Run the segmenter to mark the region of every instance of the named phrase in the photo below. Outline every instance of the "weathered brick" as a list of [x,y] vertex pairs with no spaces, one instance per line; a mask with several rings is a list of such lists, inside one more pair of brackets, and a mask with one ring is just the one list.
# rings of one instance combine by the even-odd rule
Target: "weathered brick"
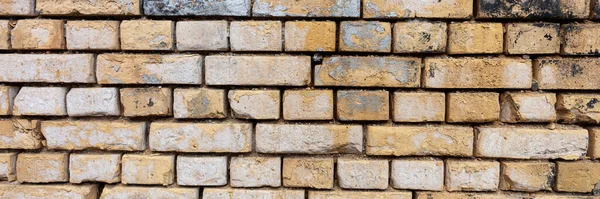
[[371,160],[349,159],[344,159],[342,158],[337,160],[337,167],[336,176],[340,187],[346,189],[388,189],[389,173],[389,160]]
[[533,75],[539,89],[566,89],[577,90],[600,89],[600,76],[597,75],[600,70],[597,66],[600,65],[600,59],[596,58],[567,58],[543,57],[534,60],[533,67]]
[[467,0],[430,1],[418,1],[402,0],[398,1],[376,0],[362,0],[363,4],[363,17],[366,18],[443,18],[462,19],[471,18],[473,14],[473,1]]
[[16,163],[17,153],[0,153],[0,181],[12,181],[16,180]]
[[23,198],[32,199],[44,198],[63,199],[73,198],[84,199],[96,199],[98,196],[98,185],[40,185],[8,184],[0,184],[0,198],[13,199],[19,199]]
[[510,23],[506,25],[506,36],[505,45],[506,47],[505,52],[509,54],[554,54],[560,52],[560,42],[561,38],[559,33],[560,31],[560,24],[556,23]]
[[556,95],[553,93],[508,92],[502,94],[500,97],[501,108],[500,115],[501,122],[515,123],[519,122],[552,122],[556,121],[557,116],[555,108],[556,100]]
[[445,93],[441,92],[393,92],[393,120],[396,122],[438,122],[445,121],[445,105],[446,101],[445,97]]
[[[229,48],[229,26],[227,21],[180,21],[176,23],[176,38],[177,49],[183,51],[202,51],[206,50],[217,51],[227,51]],[[153,3],[157,1],[149,1]]]
[[498,188],[499,182],[500,164],[495,161],[483,161],[461,160],[446,160],[446,170],[445,177],[446,189],[449,191],[496,191]]
[[71,183],[93,182],[116,183],[120,181],[121,165],[121,154],[108,154],[104,153],[100,154],[70,154],[69,168],[70,172],[69,174]]
[[323,61],[321,65],[316,65],[314,73],[316,86],[345,86],[368,87],[420,87],[421,65],[421,60],[418,58],[411,58],[387,56],[383,57],[364,57],[342,56],[334,56],[332,57],[326,57]]
[[252,150],[252,125],[244,123],[233,124],[219,123],[210,124],[208,123],[178,123],[152,122],[149,133],[149,146],[152,151],[167,151],[190,152],[230,152],[235,153],[244,152],[248,152]]
[[38,149],[42,147],[41,141],[43,140],[42,134],[40,131],[40,120],[13,119],[11,120],[0,120],[0,149]]
[[334,158],[305,158],[299,157],[295,158],[293,157],[287,158],[287,157],[283,159],[283,172],[282,170],[283,184],[286,187],[300,187],[322,189],[332,189],[334,181]]
[[444,163],[442,160],[432,159],[402,159],[398,160],[392,160],[391,169],[391,178],[392,186],[397,189],[424,190],[442,191],[444,188]]
[[311,0],[298,0],[294,1],[276,0],[258,0],[253,3],[252,14],[254,16],[264,16],[287,17],[360,17],[360,0],[320,0],[316,2]]
[[11,43],[13,49],[36,50],[42,50],[63,49],[65,48],[64,27],[64,21],[60,20],[34,19],[25,19],[17,21],[11,32]]
[[278,119],[280,114],[280,94],[279,90],[229,90],[228,96],[229,104],[234,118],[249,119],[257,119],[261,120],[266,119]]
[[177,184],[185,186],[222,186],[227,184],[227,173],[228,171],[227,156],[210,157],[206,157],[186,156],[178,155],[177,158],[176,171],[177,169]]
[[600,29],[600,24],[581,24],[573,23],[571,24],[564,24],[562,27],[563,45],[562,53],[568,55],[599,55],[600,45],[600,40],[594,39]]
[[169,16],[250,16],[251,0],[224,0],[216,1],[194,0],[144,0],[144,14],[148,15]]
[[231,50],[234,51],[282,51],[282,23],[279,21],[233,21],[230,26],[230,30],[231,38],[230,36]]
[[550,191],[554,182],[554,164],[546,162],[501,162],[501,166],[502,168],[500,176],[500,183],[499,187],[503,190],[520,191],[533,192],[546,190]]
[[324,22],[308,21],[287,21],[285,24],[285,51],[317,51],[332,52],[336,50],[336,23],[328,21]]
[[597,186],[600,182],[600,175],[597,174],[600,173],[600,163],[595,162],[583,161],[579,161],[575,162],[556,162],[557,171],[556,180],[556,185],[555,190],[562,192],[573,192],[588,193],[593,191],[596,192]]
[[17,15],[21,16],[22,15],[34,15],[35,0],[3,0],[1,1],[0,2],[0,16]]
[[102,191],[102,196],[101,194],[100,199],[111,199],[134,198],[161,198],[192,199],[199,199],[200,193],[199,188],[192,188],[174,187],[170,188],[162,187],[147,187],[133,186],[111,185],[106,185]]
[[230,171],[230,185],[233,187],[277,187],[281,186],[281,157],[232,157],[231,162],[229,167]]
[[279,189],[267,189],[263,190],[257,189],[242,189],[220,188],[205,188],[203,191],[203,199],[231,199],[246,198],[253,199],[258,198],[281,199],[304,199],[305,195],[303,190]]
[[384,121],[389,119],[389,109],[390,105],[389,100],[389,91],[377,91],[355,90],[339,90],[337,93],[337,106],[336,106],[338,118],[343,121]]
[[68,21],[65,27],[66,31],[66,48],[72,50],[116,50],[120,49],[119,38],[119,21]]
[[20,88],[19,87],[9,86],[4,86],[0,85],[0,115],[12,115],[13,112],[14,100]]
[[0,81],[5,82],[36,82],[59,83],[95,83],[94,66],[94,56],[91,54],[0,54],[0,63],[3,63],[3,67],[0,67]]
[[174,171],[175,160],[175,156],[169,155],[148,155],[128,154],[122,155],[122,163],[121,184],[160,185],[166,186],[172,184],[174,180],[175,170]]
[[153,87],[148,88],[124,88],[120,89],[120,97],[121,103],[123,107],[123,115],[128,117],[145,116],[163,116],[172,115],[172,90],[169,88]]
[[283,116],[285,120],[333,120],[333,90],[285,90],[283,97]]
[[27,116],[32,115],[47,115],[62,116],[67,115],[66,100],[66,95],[69,88],[63,87],[22,87],[16,97],[15,97],[13,109],[13,115],[23,115]]
[[[0,49],[9,49],[10,45],[10,32],[9,25],[10,21],[8,20],[0,20]],[[1,9],[3,8],[0,8],[0,16],[1,14]],[[0,5],[2,5],[2,2],[0,2]]]
[[475,23],[465,22],[463,23],[450,23],[448,26],[449,33],[448,34],[448,54],[501,54],[503,51],[503,27],[502,23]]
[[558,115],[558,121],[564,123],[587,123],[596,124],[600,123],[600,106],[594,105],[599,102],[600,95],[591,93],[558,93],[557,96],[556,111]]
[[590,140],[589,145],[588,156],[592,158],[593,159],[600,159],[600,128],[596,127],[591,127],[593,128],[588,129],[589,133],[589,138]]
[[[455,192],[416,192],[416,199],[526,199],[524,198],[531,199],[542,199],[537,197],[534,198],[529,196],[525,196],[520,194],[502,193],[503,194],[497,193],[483,193],[471,192],[467,193]],[[559,199],[557,198],[550,198],[553,199]]]
[[375,198],[380,199],[378,198],[386,199],[384,198],[403,199],[412,199],[412,193],[410,192],[393,191],[385,192],[372,192],[350,191],[309,191],[308,193],[310,199],[366,199]]
[[530,59],[510,58],[425,58],[425,67],[423,77],[423,86],[427,88],[531,88],[532,82],[532,64]]
[[394,24],[393,33],[394,40],[393,47],[393,53],[441,53],[446,52],[447,38],[447,23],[440,22],[407,21],[409,22],[398,22]]
[[203,58],[199,55],[177,54],[170,55],[148,54],[101,54],[97,56],[96,73],[99,84],[202,84],[202,68]]
[[162,20],[125,20],[121,22],[120,28],[121,48],[124,50],[172,50],[173,44],[173,29],[174,25],[172,21]]
[[560,159],[573,160],[582,158],[586,153],[588,145],[588,134],[587,130],[579,128],[567,126],[558,126],[554,129],[536,128],[532,126],[505,126],[501,127],[489,126],[477,127],[477,137],[475,154],[480,157],[512,158],[521,159]]
[[36,12],[42,15],[140,15],[140,6],[141,0],[122,0],[118,1],[106,0],[90,1],[68,0],[36,0]]
[[69,159],[69,153],[20,153],[17,158],[16,168],[17,178],[18,182],[37,183],[62,182],[67,182],[69,179]]
[[78,150],[92,149],[126,151],[140,151],[145,149],[145,134],[146,122],[104,121],[80,121],[56,120],[54,121],[43,121],[41,125],[41,130],[46,140],[46,144],[49,149]]
[[259,85],[282,86],[304,86],[310,83],[311,79],[311,58],[308,56],[226,56],[217,55],[213,56],[207,56],[205,62],[206,72],[205,76],[207,85]]
[[72,88],[68,93],[66,97],[67,109],[69,116],[117,116],[121,114],[119,102],[119,92],[117,88]]
[[386,22],[370,21],[344,21],[340,23],[339,48],[340,51],[360,52],[391,52],[392,34],[391,24]]
[[443,126],[430,125],[426,126],[367,126],[366,151],[368,155],[393,155],[398,156],[421,155],[446,156],[471,156],[473,152],[473,128],[469,127],[446,125]]
[[362,144],[363,134],[361,125],[295,125],[273,124],[256,124],[256,151],[260,153],[293,153],[316,154],[349,153],[362,153]]
[[477,15],[478,18],[499,18],[522,19],[526,18],[529,19],[581,19],[588,18],[590,7],[590,0],[574,0],[552,1],[526,1],[528,2],[518,1],[492,0],[488,0],[484,1],[479,1],[477,5],[478,14]]
[[447,101],[446,108],[447,112],[446,117],[447,122],[455,123],[460,122],[470,122],[474,123],[498,121],[500,116],[500,112],[499,93],[486,92],[468,93],[453,92],[447,94]]
[[176,88],[174,91],[174,101],[173,105],[174,115],[175,118],[223,118],[227,117],[225,98],[225,90],[221,89],[194,88],[184,89]]

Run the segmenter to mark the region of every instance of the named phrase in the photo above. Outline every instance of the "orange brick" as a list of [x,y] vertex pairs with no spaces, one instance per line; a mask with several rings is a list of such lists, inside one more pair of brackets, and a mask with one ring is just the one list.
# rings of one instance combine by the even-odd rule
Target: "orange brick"
[[36,50],[43,50],[64,49],[65,47],[64,21],[60,20],[31,19],[30,19],[18,20],[11,32],[11,41],[13,49]]
[[448,37],[448,54],[499,54],[503,52],[503,25],[500,23],[450,23],[448,27],[449,32]]
[[42,15],[139,15],[141,14],[140,10],[141,0],[123,0],[115,1],[107,0],[89,1],[67,0],[36,0],[36,11]]
[[303,21],[289,21],[285,23],[285,51],[318,51],[331,52],[336,50],[336,22],[325,22]]
[[41,183],[56,182],[67,182],[69,179],[69,159],[69,153],[22,153],[18,155],[16,168],[17,178],[19,182]]
[[556,184],[555,190],[562,192],[572,192],[587,193],[592,192],[600,181],[600,163],[595,162],[583,161],[579,161],[575,162],[557,162],[556,165],[557,169]]
[[162,20],[125,20],[121,22],[120,29],[121,49],[126,50],[172,50],[173,44],[173,32],[174,24],[172,21]]
[[446,108],[447,112],[445,121],[454,123],[457,122],[491,122],[499,120],[500,114],[499,94],[497,93],[486,92],[472,93],[447,93],[447,101]]

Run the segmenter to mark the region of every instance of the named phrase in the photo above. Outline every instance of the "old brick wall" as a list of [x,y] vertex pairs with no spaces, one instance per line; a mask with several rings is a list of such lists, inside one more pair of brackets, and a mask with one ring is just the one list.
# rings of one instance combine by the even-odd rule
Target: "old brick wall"
[[176,0],[0,0],[0,199],[72,199],[176,198],[203,199],[600,199],[600,0]]

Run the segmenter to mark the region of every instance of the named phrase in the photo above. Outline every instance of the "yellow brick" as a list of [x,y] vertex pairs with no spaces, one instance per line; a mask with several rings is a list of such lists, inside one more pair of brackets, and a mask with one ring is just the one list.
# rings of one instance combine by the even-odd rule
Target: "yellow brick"
[[505,43],[506,47],[505,51],[509,54],[552,54],[560,52],[560,40],[561,38],[559,34],[560,26],[558,23],[511,23],[506,25],[506,39]]
[[448,18],[461,19],[470,18],[473,13],[473,1],[467,0],[428,1],[422,1],[400,0],[393,1],[387,0],[362,0],[363,8],[363,17],[366,18]]
[[600,182],[600,163],[595,162],[583,161],[578,161],[576,162],[557,162],[557,168],[556,185],[555,190],[562,192],[573,192],[588,193],[592,191]]
[[420,83],[421,69],[421,58],[415,58],[388,56],[332,56],[324,59],[321,65],[316,65],[314,71],[315,81],[315,85],[320,86],[343,86],[366,87],[419,87]]
[[14,120],[0,120],[0,149],[38,149],[42,147],[42,141],[43,137],[40,131],[40,121],[38,120],[12,119]]
[[495,161],[459,160],[446,160],[445,186],[448,191],[495,191],[498,189],[500,168],[500,164]]
[[556,121],[557,116],[555,108],[556,102],[556,95],[553,93],[511,92],[509,93],[503,93],[500,98],[501,108],[500,117],[502,122],[512,123],[523,122],[552,122]]
[[332,120],[334,111],[333,104],[333,90],[285,90],[283,97],[283,116],[285,120]]
[[283,158],[283,172],[282,170],[283,184],[286,187],[303,187],[321,189],[329,189],[333,188],[334,176],[334,160],[331,158],[292,158]]
[[174,91],[174,101],[173,105],[174,115],[175,118],[223,118],[227,117],[225,98],[225,90],[221,89],[184,89],[176,88]]
[[0,184],[0,198],[10,198],[14,199],[16,198],[39,199],[43,198],[54,199],[72,199],[76,198],[81,199],[98,199],[98,185],[63,185],[59,184],[37,185],[15,184]]
[[172,21],[160,20],[126,20],[121,22],[120,28],[121,48],[124,50],[171,50],[173,45],[173,27],[174,25]]
[[554,169],[555,167],[553,163],[543,162],[501,162],[502,170],[500,176],[500,183],[499,188],[503,190],[533,192],[540,191],[548,191],[552,190],[552,185],[554,182]]
[[128,117],[143,116],[164,116],[172,114],[172,92],[170,88],[162,88],[153,87],[149,88],[124,88],[120,90],[120,97],[121,103],[123,107],[123,115]]
[[593,23],[587,24],[581,24],[573,23],[571,24],[566,24],[562,25],[562,34],[564,38],[564,42],[563,46],[562,53],[568,55],[600,55],[600,40],[596,39],[597,34],[600,30],[600,24]]
[[366,145],[367,154],[372,155],[393,155],[397,156],[420,155],[449,156],[471,156],[473,151],[473,128],[469,127],[453,126],[396,126],[392,127],[388,126],[367,126]]
[[452,23],[448,25],[449,32],[448,41],[448,54],[499,54],[503,52],[503,27],[501,23]]
[[66,45],[67,49],[82,50],[94,49],[105,50],[120,50],[119,37],[119,21],[68,21],[65,27],[66,31]]
[[287,17],[285,16],[294,17],[360,17],[360,0],[296,0],[292,1],[282,0],[258,0],[254,1],[252,11],[254,16],[264,16]]
[[446,121],[454,123],[457,122],[491,122],[499,120],[500,113],[499,94],[497,93],[486,92],[476,93],[456,93],[447,93],[447,103],[446,107],[447,113]]
[[588,130],[590,134],[589,137],[590,140],[589,145],[588,156],[594,159],[599,159],[600,157],[600,128],[596,127],[595,127]]
[[[9,20],[0,20],[0,49],[9,49],[10,39]],[[0,5],[2,4],[0,1]]]
[[0,16],[4,16],[15,15],[19,16],[28,15],[32,15],[34,14],[35,0],[0,0]]
[[302,21],[289,21],[285,23],[285,51],[319,51],[330,52],[335,51],[336,39],[336,22],[324,22]]
[[44,50],[63,49],[65,48],[64,25],[64,21],[60,20],[27,19],[19,20],[11,32],[11,41],[13,49],[38,50]]
[[17,176],[17,180],[20,182],[42,183],[55,182],[67,182],[69,179],[68,163],[69,153],[22,153],[18,155],[16,168]]
[[596,124],[600,123],[600,106],[595,104],[599,102],[600,96],[599,94],[591,93],[557,93],[557,99],[556,110],[558,114],[558,118],[559,122],[564,123],[583,123]]
[[441,53],[446,52],[447,38],[447,27],[446,23],[440,22],[431,22],[411,21],[406,22],[399,22],[394,24],[393,33],[394,41],[393,48],[395,53]]
[[16,180],[16,163],[17,153],[0,153],[0,181],[12,181]]
[[140,10],[141,0],[121,0],[117,1],[109,0],[83,1],[77,0],[36,0],[36,11],[42,15],[141,15]]
[[0,115],[12,115],[13,113],[13,108],[14,100],[20,88],[19,87],[9,86],[0,86]]
[[542,57],[534,60],[533,67],[533,75],[539,89],[562,89],[581,90],[600,89],[600,75],[596,75],[600,72],[600,67],[596,67],[600,64],[600,59],[596,58],[570,58],[548,57]]
[[350,191],[343,191],[340,190],[336,191],[308,191],[309,199],[412,199],[412,193],[410,192],[397,191],[381,192],[372,192]]
[[96,63],[96,75],[99,84],[194,84],[198,85],[202,83],[202,67],[203,59],[201,55],[185,54],[167,54],[163,55],[157,54],[124,54],[108,53],[98,55]]

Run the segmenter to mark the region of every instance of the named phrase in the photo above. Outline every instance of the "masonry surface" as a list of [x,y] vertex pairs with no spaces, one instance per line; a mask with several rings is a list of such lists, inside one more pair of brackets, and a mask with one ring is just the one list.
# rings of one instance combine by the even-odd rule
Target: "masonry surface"
[[600,0],[157,0],[0,0],[0,199],[384,199],[600,199]]

